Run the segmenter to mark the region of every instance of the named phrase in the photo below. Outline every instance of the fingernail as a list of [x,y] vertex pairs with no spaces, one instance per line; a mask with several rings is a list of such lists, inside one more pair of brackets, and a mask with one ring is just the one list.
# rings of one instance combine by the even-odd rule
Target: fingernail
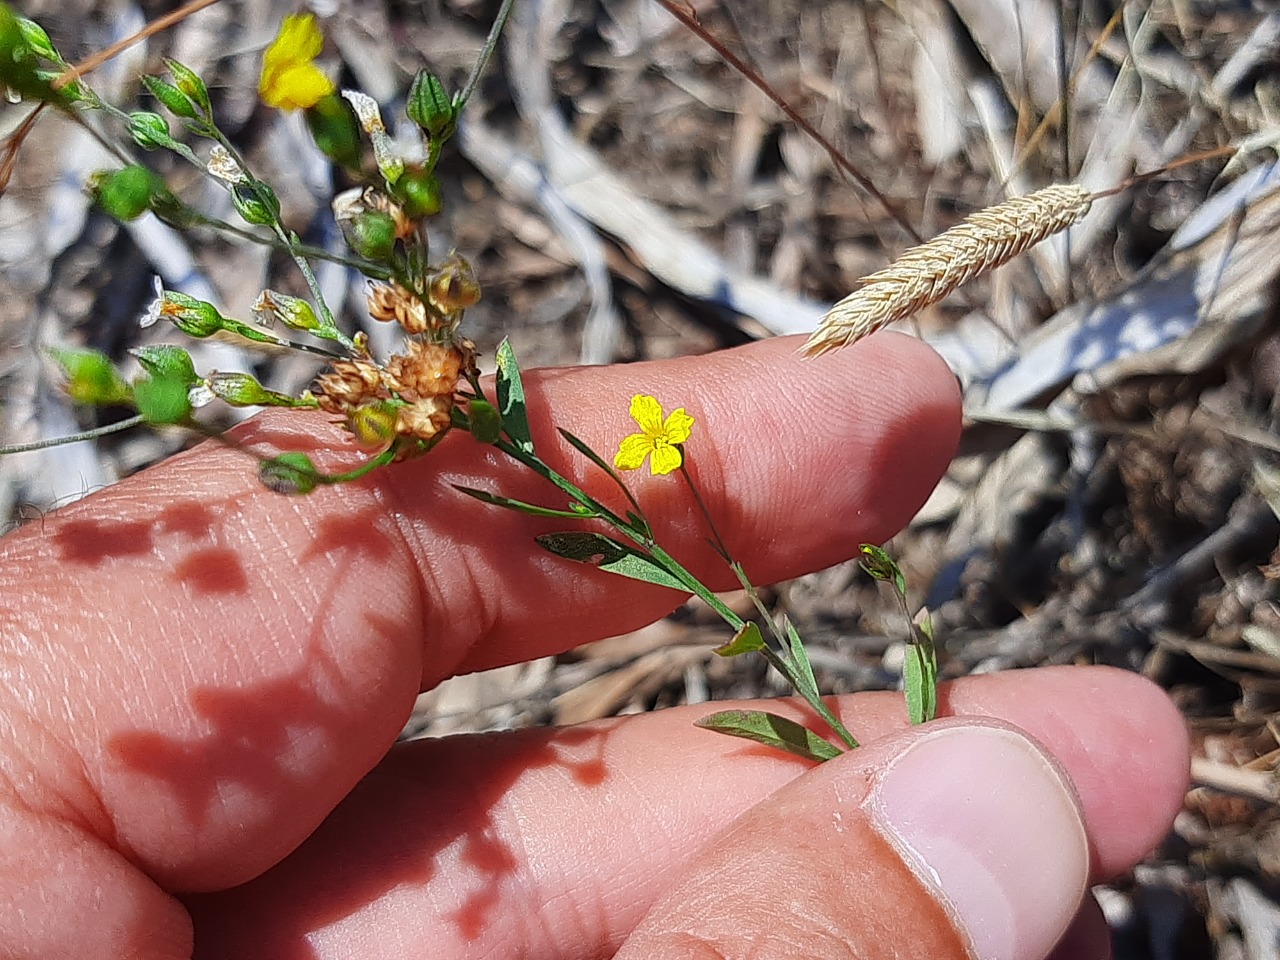
[[1077,911],[1087,886],[1089,857],[1087,839],[1074,795],[1067,781],[1040,748],[1014,730],[992,726],[966,725],[940,729],[925,735],[884,769],[871,797],[869,811],[882,834],[893,844],[921,881],[935,889],[981,960],[1026,960],[1042,957],[1053,947]]

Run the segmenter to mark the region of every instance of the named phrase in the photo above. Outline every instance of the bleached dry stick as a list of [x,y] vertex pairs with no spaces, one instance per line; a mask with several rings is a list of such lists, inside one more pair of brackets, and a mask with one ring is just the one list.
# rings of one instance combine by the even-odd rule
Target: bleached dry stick
[[803,347],[806,356],[815,356],[853,343],[895,321],[904,319],[947,296],[961,285],[1005,263],[1032,246],[1080,221],[1088,213],[1094,196],[1075,184],[1057,184],[979,211],[938,236],[907,251],[888,267],[862,279],[860,288],[833,306]]

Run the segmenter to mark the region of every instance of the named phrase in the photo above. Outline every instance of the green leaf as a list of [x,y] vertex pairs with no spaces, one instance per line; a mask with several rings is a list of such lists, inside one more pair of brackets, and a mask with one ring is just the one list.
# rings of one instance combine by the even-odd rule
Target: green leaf
[[574,519],[582,519],[584,515],[575,510],[561,510],[543,507],[525,502],[490,493],[486,491],[454,484],[454,488],[462,493],[487,504],[499,506],[519,512],[534,516]]
[[695,726],[732,736],[742,738],[816,762],[822,762],[840,756],[841,750],[795,721],[768,712],[749,710],[730,710],[711,714],[695,722]]
[[750,652],[755,652],[765,648],[765,642],[757,624],[753,622],[747,622],[738,630],[730,641],[717,648],[713,652],[722,657],[730,657]]
[[651,557],[632,547],[600,534],[582,531],[543,534],[535,538],[540,545],[555,555],[600,568],[619,575],[689,593],[688,587],[673,574]]
[[789,654],[787,663],[794,669],[797,692],[810,701],[820,698],[817,681],[802,640],[789,618],[785,623],[786,646]]
[[914,724],[928,722],[936,717],[937,705],[938,667],[932,620],[927,609],[922,609],[911,624],[912,638],[904,665],[904,685],[910,722]]
[[519,367],[514,351],[508,340],[504,338],[497,349],[496,360],[497,364],[496,385],[498,408],[502,418],[505,432],[515,446],[525,453],[534,453],[534,447],[527,417],[526,400]]
[[919,724],[931,721],[936,717],[937,705],[937,686],[936,663],[931,655],[931,651],[921,644],[912,643],[908,645],[907,654],[904,666],[904,686],[910,724]]
[[562,428],[557,428],[559,433],[580,453],[586,457],[594,464],[607,473],[627,498],[634,509],[626,514],[635,529],[642,531],[647,535],[651,534],[651,528],[641,514],[641,507],[622,478],[611,465],[582,440],[570,432]]

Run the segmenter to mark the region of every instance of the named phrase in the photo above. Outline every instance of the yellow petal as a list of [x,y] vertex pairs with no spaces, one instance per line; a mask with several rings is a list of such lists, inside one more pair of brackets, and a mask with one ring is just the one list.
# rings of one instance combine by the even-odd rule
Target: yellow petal
[[655,448],[652,439],[643,434],[633,434],[623,440],[614,459],[614,466],[623,470],[633,470],[639,468],[643,463],[645,459]]
[[667,417],[664,426],[663,433],[666,440],[671,443],[684,443],[689,439],[695,419],[685,412],[684,408],[678,408]]
[[663,425],[663,414],[661,406],[654,397],[646,395],[634,395],[630,407],[630,415],[640,427],[644,434],[650,437],[657,437],[662,435]]
[[270,106],[286,110],[312,107],[321,99],[334,92],[334,85],[324,73],[310,62],[289,66],[281,71],[269,88],[260,91],[262,101]]
[[268,105],[285,109],[313,106],[319,99],[333,92],[333,86],[311,62],[323,49],[323,35],[314,17],[308,14],[286,16],[277,36],[264,52],[259,88],[261,99]]
[[664,443],[654,446],[650,462],[651,471],[653,475],[663,475],[668,474],[679,468],[682,462],[682,455],[679,447]]
[[284,59],[295,62],[310,61],[320,54],[323,47],[323,34],[314,16],[308,13],[285,16],[279,34],[268,50],[268,55],[272,52],[271,48],[278,48],[278,54]]

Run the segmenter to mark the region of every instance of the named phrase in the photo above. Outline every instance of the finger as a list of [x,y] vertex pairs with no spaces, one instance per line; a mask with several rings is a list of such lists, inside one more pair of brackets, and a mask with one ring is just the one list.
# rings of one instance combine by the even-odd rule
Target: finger
[[[0,541],[0,656],[18,679],[0,688],[0,712],[11,724],[0,759],[14,768],[8,801],[53,824],[71,824],[171,889],[215,889],[252,877],[299,843],[393,742],[421,685],[452,672],[549,652],[651,619],[674,605],[673,593],[567,565],[542,553],[530,539],[547,525],[465,500],[451,488],[457,482],[543,499],[548,489],[461,435],[426,458],[306,499],[283,499],[261,489],[245,456],[209,444]],[[586,478],[589,471],[552,431],[551,415],[605,452],[629,429],[625,411],[631,392],[645,390],[698,416],[700,432],[687,446],[693,470],[725,536],[760,581],[791,576],[849,555],[860,540],[885,538],[917,508],[950,456],[960,424],[955,380],[926,346],[888,335],[814,364],[797,360],[795,340],[765,343],[696,361],[550,372],[528,377],[539,445],[568,473]],[[657,529],[699,539],[688,497],[656,477],[638,485]],[[259,418],[242,429],[245,443],[325,444],[314,418]],[[55,884],[68,903],[93,893],[97,879],[83,873]],[[682,552],[694,568],[709,575],[714,554],[702,547]],[[0,877],[0,900],[32,879],[17,873]],[[584,483],[605,492],[597,473]]]
[[1086,890],[1089,856],[1087,837],[1068,780],[1043,750],[1013,728],[988,721],[947,720],[899,733],[831,761],[776,792],[710,841],[632,933],[616,956],[621,960],[659,956],[672,960],[726,958],[845,958],[1042,960],[1066,929]]
[[[690,721],[712,709],[707,705],[567,730],[424,741],[397,748],[298,852],[254,883],[195,903],[200,957],[238,957],[255,944],[272,958],[349,956],[357,944],[372,957],[429,952],[444,959],[476,956],[587,957],[611,955],[681,868],[724,826],[810,767],[800,761],[693,728]],[[1016,724],[1048,749],[1078,788],[1096,866],[1114,871],[1133,864],[1163,834],[1179,804],[1186,785],[1187,737],[1179,714],[1157,688],[1134,675],[1103,668],[1060,668],[966,679],[944,687],[949,711],[961,716],[988,716]],[[840,699],[841,715],[865,744],[900,733],[905,725],[901,694],[869,694]],[[768,708],[808,719],[779,700]],[[1064,702],[1077,717],[1069,728],[1061,722]],[[1127,751],[1135,730],[1142,730],[1142,749]],[[388,943],[385,954],[370,944]]]

